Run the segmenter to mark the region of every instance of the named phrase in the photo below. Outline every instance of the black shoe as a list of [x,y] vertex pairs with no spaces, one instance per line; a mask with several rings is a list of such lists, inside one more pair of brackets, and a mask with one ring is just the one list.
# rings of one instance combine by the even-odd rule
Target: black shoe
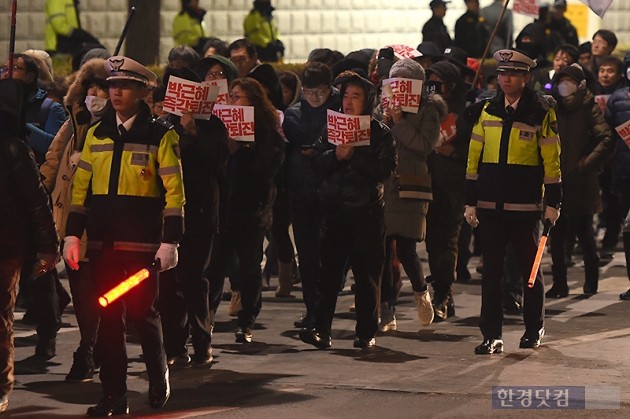
[[318,332],[315,328],[302,328],[299,332],[299,337],[302,342],[312,345],[319,349],[325,349],[331,347],[332,343],[331,336],[327,334]]
[[125,396],[114,397],[110,396],[106,396],[96,405],[88,408],[87,412],[87,416],[98,417],[106,417],[118,415],[124,415],[129,414],[129,408],[127,402],[127,397]]
[[305,328],[310,327],[310,316],[307,314],[302,314],[299,319],[294,322],[294,326],[297,328]]
[[56,355],[56,338],[47,339],[39,338],[35,351],[35,357],[39,358],[43,360],[48,360],[52,358]]
[[357,337],[358,338],[355,338],[353,346],[356,348],[366,349],[375,347],[376,343],[375,338],[366,339],[362,339]]
[[619,295],[620,300],[630,300],[630,289],[627,290],[627,291]]
[[609,249],[602,249],[599,255],[599,267],[601,267],[605,266],[611,262],[613,260],[614,256],[614,251]]
[[520,338],[519,348],[524,349],[531,349],[538,348],[540,345],[545,332],[543,327],[538,333],[530,334],[526,333]]
[[545,293],[545,297],[548,298],[564,298],[568,297],[569,293],[569,290],[568,285],[564,284],[565,285],[561,285],[554,283],[550,289]]
[[583,287],[583,294],[588,296],[597,294],[598,287],[598,283],[596,282],[594,283],[585,283]]
[[191,357],[186,353],[175,356],[172,356],[167,358],[167,363],[169,366],[182,367],[186,367],[190,365],[191,361]]
[[434,322],[440,322],[446,320],[450,317],[454,317],[455,313],[454,301],[451,291],[447,296],[443,298],[436,298],[435,295],[433,300],[434,316]]
[[235,339],[236,343],[251,343],[253,338],[253,335],[251,329],[238,327],[235,332]]
[[69,372],[65,378],[66,381],[77,382],[85,382],[92,381],[95,373],[95,368],[93,358],[93,353],[91,349],[84,347],[79,347],[73,355],[73,363]]
[[475,346],[474,353],[477,354],[486,354],[503,353],[503,343],[502,339],[484,339],[482,343],[476,347]]
[[467,267],[461,267],[463,268],[458,268],[456,272],[457,276],[456,281],[462,283],[468,283],[471,279],[471,275]]
[[158,409],[164,406],[170,395],[169,371],[167,369],[163,378],[158,380],[150,380],[149,385],[149,403],[152,408]]
[[199,351],[195,351],[195,353],[192,358],[193,363],[196,365],[206,365],[212,363],[213,359],[212,351],[212,347],[208,349]]

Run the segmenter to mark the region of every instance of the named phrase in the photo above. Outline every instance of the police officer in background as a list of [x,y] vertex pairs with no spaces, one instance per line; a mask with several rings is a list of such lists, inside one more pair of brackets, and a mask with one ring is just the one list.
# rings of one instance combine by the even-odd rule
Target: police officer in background
[[[484,341],[474,349],[476,354],[502,353],[503,349],[502,332],[503,315],[502,292],[506,248],[509,241],[513,244],[523,277],[528,278],[537,251],[543,184],[545,202],[544,219],[554,224],[558,217],[562,192],[560,172],[560,147],[555,112],[539,103],[536,94],[525,86],[536,63],[525,55],[515,50],[503,49],[493,55],[498,64],[498,81],[502,91],[496,97],[485,104],[471,135],[466,176],[466,200],[465,219],[473,227],[480,226],[484,264],[480,326]],[[520,341],[519,348],[537,348],[544,334],[544,284],[540,270],[533,287],[524,287],[524,314],[525,332]]]
[[[140,64],[126,57],[114,56],[105,61],[111,106],[103,116],[88,132],[73,183],[72,208],[67,221],[64,258],[71,269],[78,269],[80,238],[87,224],[88,250],[94,282],[100,295],[139,270],[157,261],[159,272],[173,268],[177,263],[177,247],[183,232],[184,191],[179,153],[179,138],[172,125],[158,119],[152,119],[150,109],[143,100],[147,96],[149,83],[156,81],[156,75]],[[100,311],[101,320],[98,339],[106,350],[102,350],[100,375],[104,396],[97,405],[87,409],[88,416],[107,416],[128,413],[126,381],[127,359],[125,344],[125,321],[126,315],[136,324],[149,377],[149,403],[154,408],[162,408],[170,394],[167,363],[163,345],[160,317],[155,307],[158,287],[157,274],[152,268],[151,276],[127,294]]]

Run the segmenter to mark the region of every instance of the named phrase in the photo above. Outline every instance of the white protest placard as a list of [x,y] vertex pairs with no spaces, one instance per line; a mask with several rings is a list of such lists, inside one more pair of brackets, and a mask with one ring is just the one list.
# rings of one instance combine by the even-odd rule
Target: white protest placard
[[190,112],[197,119],[209,119],[219,90],[218,86],[211,86],[207,84],[203,84],[173,76],[170,76],[167,85],[167,89],[162,110],[180,116],[185,112]]
[[381,104],[383,111],[394,106],[400,106],[404,112],[417,113],[420,105],[423,86],[423,81],[419,80],[404,78],[391,78],[382,80],[382,89]]
[[537,18],[539,14],[539,6],[536,0],[515,0],[513,7],[513,12],[523,14],[531,17]]
[[417,49],[411,47],[406,45],[402,45],[398,44],[399,45],[389,45],[385,48],[390,47],[393,49],[395,57],[399,59],[408,58],[415,58],[423,56]]
[[218,94],[215,100],[216,104],[228,104],[229,100],[228,83],[226,79],[218,79],[214,80],[202,82],[202,84],[207,84],[211,86],[218,86],[219,88]]
[[223,122],[227,129],[229,137],[237,141],[255,142],[254,107],[252,106],[220,105],[216,104],[212,112],[215,115]]
[[615,128],[615,129],[621,138],[630,149],[630,120],[629,120],[624,123],[616,127]]
[[602,113],[605,113],[608,99],[609,99],[611,95],[610,94],[606,94],[604,95],[597,95],[594,97],[595,101],[600,107]]
[[370,144],[370,136],[371,132],[370,127],[371,119],[371,115],[349,115],[333,111],[334,110],[327,110],[327,128],[328,142],[335,145],[340,145],[365,146]]

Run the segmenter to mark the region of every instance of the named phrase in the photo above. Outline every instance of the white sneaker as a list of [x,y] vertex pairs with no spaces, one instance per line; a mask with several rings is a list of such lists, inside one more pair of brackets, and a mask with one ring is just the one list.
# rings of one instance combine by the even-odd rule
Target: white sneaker
[[229,306],[228,313],[231,316],[237,316],[240,310],[241,312],[242,308],[240,291],[232,291],[232,294]]
[[430,325],[433,321],[434,317],[434,313],[432,304],[428,289],[423,292],[416,292],[415,295],[416,306],[418,311],[418,315],[421,325],[424,326]]
[[380,332],[395,331],[397,330],[397,324],[395,314],[395,306],[391,306],[387,303],[383,303],[380,308],[380,315],[378,329]]

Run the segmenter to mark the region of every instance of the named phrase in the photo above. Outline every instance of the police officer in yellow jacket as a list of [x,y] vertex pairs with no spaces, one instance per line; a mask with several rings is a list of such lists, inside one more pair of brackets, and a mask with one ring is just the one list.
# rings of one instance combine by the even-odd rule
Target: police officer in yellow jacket
[[250,41],[256,48],[259,59],[264,62],[276,62],[281,60],[284,55],[284,45],[279,38],[279,33],[277,24],[272,14],[275,9],[271,4],[271,0],[254,0],[252,9],[245,18],[243,25],[244,27],[244,37]]
[[[171,125],[161,120],[152,119],[150,110],[143,100],[148,92],[148,83],[156,81],[156,76],[142,65],[126,57],[114,56],[105,61],[111,106],[99,122],[89,129],[73,183],[71,210],[68,218],[64,243],[64,258],[71,269],[78,269],[79,238],[87,225],[88,249],[93,278],[100,294],[112,288],[126,278],[157,259],[159,272],[172,268],[177,264],[177,245],[183,233],[183,206],[185,202],[179,151],[179,138]],[[149,404],[155,408],[163,407],[170,394],[166,356],[164,352],[160,317],[155,307],[158,287],[156,270],[152,270],[150,277],[121,298],[100,311],[101,319],[97,346],[101,348],[101,366],[100,375],[104,396],[98,404],[88,409],[88,416],[105,416],[128,413],[126,394],[127,356],[125,346],[125,318],[129,317],[136,324],[149,377]]]
[[45,33],[45,49],[50,53],[63,53],[75,55],[86,45],[100,46],[100,42],[92,35],[81,28],[78,10],[78,0],[47,0],[45,7],[46,22]]
[[204,46],[208,39],[206,34],[207,32],[204,17],[207,11],[199,6],[200,0],[182,0],[182,9],[174,18],[172,24],[172,30],[175,46],[186,45],[192,47],[201,55]]
[[[501,91],[496,97],[485,104],[471,135],[466,176],[466,202],[465,219],[473,227],[480,225],[484,265],[480,327],[484,340],[475,350],[476,355],[503,352],[502,329],[503,318],[502,301],[502,285],[504,270],[505,250],[509,241],[513,244],[523,276],[528,278],[536,253],[539,234],[539,224],[544,189],[545,208],[544,217],[554,223],[558,217],[561,199],[560,146],[554,110],[542,105],[535,93],[525,87],[535,62],[519,51],[503,49],[493,55],[498,64],[498,79]],[[519,348],[535,348],[539,346],[544,333],[544,283],[540,271],[533,287],[524,289],[524,314],[525,332],[520,341]]]

